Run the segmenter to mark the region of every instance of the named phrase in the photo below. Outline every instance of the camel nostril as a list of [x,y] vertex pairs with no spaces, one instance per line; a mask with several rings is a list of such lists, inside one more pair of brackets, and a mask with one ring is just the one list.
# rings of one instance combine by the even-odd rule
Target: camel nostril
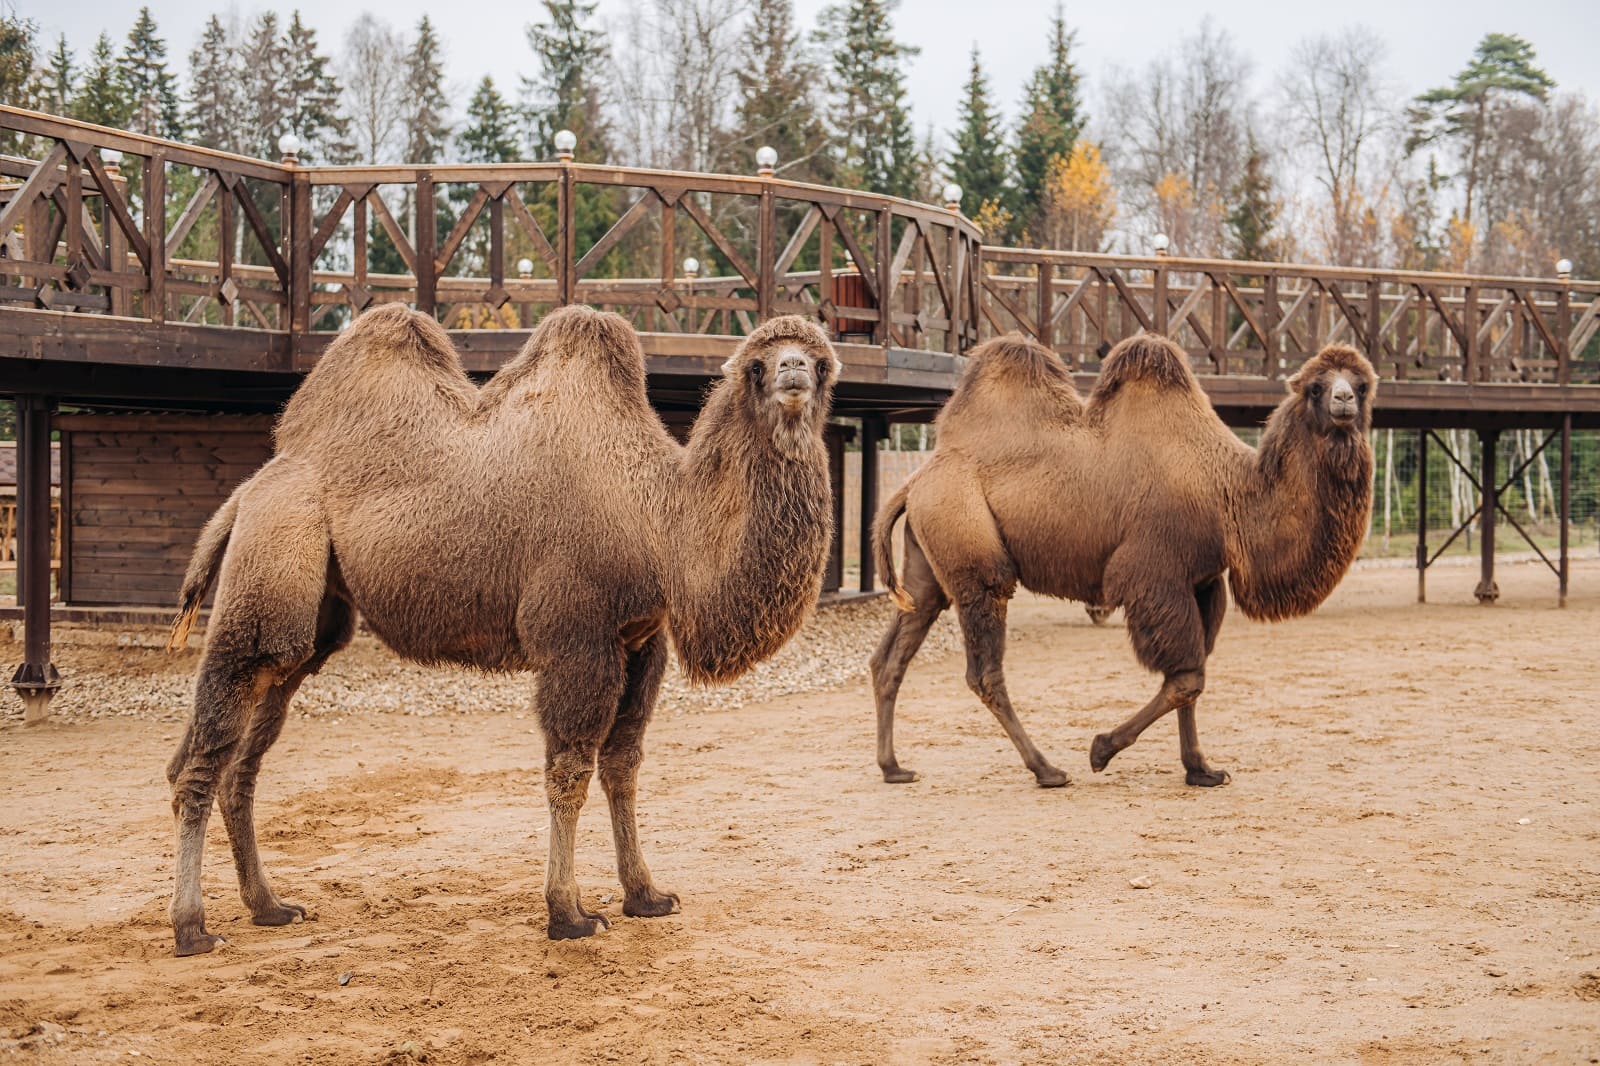
[[779,371],[803,371],[807,369],[804,357],[796,355],[791,355],[781,359],[779,363]]

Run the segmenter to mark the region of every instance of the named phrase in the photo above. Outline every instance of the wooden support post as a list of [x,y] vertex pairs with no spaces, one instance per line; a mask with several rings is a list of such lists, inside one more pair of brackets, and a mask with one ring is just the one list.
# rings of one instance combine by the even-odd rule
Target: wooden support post
[[27,396],[17,397],[18,431],[18,489],[19,594],[24,610],[24,660],[12,676],[11,685],[24,702],[24,723],[33,724],[46,719],[50,700],[59,685],[59,674],[51,660],[50,622],[51,524],[50,401],[44,397]]
[[1498,505],[1498,491],[1496,458],[1499,430],[1479,430],[1481,452],[1480,579],[1474,594],[1481,605],[1491,605],[1498,599],[1498,589],[1494,575],[1495,551],[1495,528]]
[[763,322],[772,317],[775,300],[776,260],[780,252],[776,243],[775,201],[771,184],[763,184],[758,209],[759,215],[757,241],[757,307],[759,320]]
[[1052,316],[1053,304],[1053,264],[1047,261],[1041,261],[1038,267],[1037,288],[1037,322],[1039,343],[1045,347],[1053,349],[1054,345]]
[[848,433],[844,426],[829,425],[825,433],[833,514],[833,532],[821,590],[825,593],[841,590],[843,579],[844,502],[845,464],[845,445]]
[[165,150],[157,148],[147,159],[145,165],[144,191],[146,207],[144,211],[145,238],[149,249],[148,288],[145,300],[145,317],[155,324],[164,323],[166,316],[166,282],[167,266],[166,243],[166,187]]
[[869,415],[862,418],[859,551],[860,563],[860,589],[864,592],[874,591],[876,578],[872,548],[871,528],[878,509],[879,481],[878,444],[887,436],[887,424],[882,416]]
[[1417,431],[1418,478],[1417,483],[1417,510],[1418,514],[1416,555],[1417,577],[1417,603],[1426,603],[1426,571],[1428,564],[1427,537],[1427,445],[1429,430],[1424,428]]
[[416,183],[415,257],[416,267],[416,311],[431,316],[435,313],[437,285],[437,210],[434,181],[431,171],[420,171]]
[[1563,415],[1561,427],[1561,447],[1559,485],[1560,530],[1558,583],[1559,587],[1559,606],[1564,608],[1567,603],[1567,595],[1569,584],[1569,545],[1572,415],[1568,413]]

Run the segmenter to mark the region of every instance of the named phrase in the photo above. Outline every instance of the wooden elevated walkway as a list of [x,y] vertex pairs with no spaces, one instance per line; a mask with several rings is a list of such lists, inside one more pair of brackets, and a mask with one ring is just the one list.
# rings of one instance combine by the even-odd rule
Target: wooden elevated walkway
[[[1509,278],[987,247],[972,221],[949,208],[774,178],[697,174],[561,162],[493,165],[325,167],[251,159],[0,106],[0,133],[14,153],[0,158],[0,393],[17,397],[20,423],[21,597],[30,609],[26,661],[14,680],[20,692],[49,692],[48,574],[26,560],[49,557],[47,535],[34,549],[29,528],[47,529],[49,491],[29,493],[60,409],[262,415],[274,412],[352,316],[378,303],[401,302],[436,316],[451,331],[471,372],[490,374],[519,348],[529,327],[551,308],[576,301],[620,312],[642,333],[653,400],[665,415],[690,413],[738,340],[771,315],[799,312],[828,324],[844,364],[835,413],[860,420],[861,445],[872,455],[891,422],[930,420],[961,375],[965,353],[988,336],[1019,329],[1055,349],[1088,387],[1109,347],[1142,329],[1163,332],[1180,342],[1223,417],[1237,426],[1255,423],[1283,396],[1284,379],[1323,344],[1344,340],[1369,353],[1383,380],[1375,415],[1378,426],[1496,431],[1537,426],[1562,443],[1564,487],[1571,429],[1600,426],[1600,282],[1553,278]],[[1483,471],[1484,595],[1491,600],[1496,483],[1492,446]],[[861,514],[877,510],[876,463],[863,464]],[[862,589],[874,588],[870,551],[862,551]]]

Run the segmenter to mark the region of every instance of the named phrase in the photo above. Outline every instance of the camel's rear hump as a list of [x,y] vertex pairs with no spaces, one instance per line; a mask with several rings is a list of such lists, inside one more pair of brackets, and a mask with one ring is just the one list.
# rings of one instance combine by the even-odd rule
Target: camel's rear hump
[[1114,347],[1103,362],[1090,402],[1094,407],[1109,400],[1127,384],[1137,382],[1163,389],[1198,393],[1199,387],[1183,350],[1165,336],[1153,333],[1143,333],[1124,340]]
[[280,451],[325,440],[332,433],[347,439],[353,434],[381,434],[393,426],[445,421],[469,414],[476,405],[477,389],[466,376],[452,341],[435,319],[397,304],[389,304],[361,314],[329,347],[287,405],[274,434]]
[[1021,333],[1012,332],[982,344],[969,355],[969,366],[939,418],[941,436],[971,424],[974,433],[993,433],[999,425],[1045,421],[1075,423],[1083,414],[1084,404],[1074,385],[1069,371],[1054,352]]

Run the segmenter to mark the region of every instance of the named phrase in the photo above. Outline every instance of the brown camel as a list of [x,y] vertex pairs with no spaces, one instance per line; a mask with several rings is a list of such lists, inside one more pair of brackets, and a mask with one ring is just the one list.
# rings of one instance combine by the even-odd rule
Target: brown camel
[[[879,766],[891,784],[916,780],[896,759],[893,744],[894,704],[907,667],[937,616],[954,601],[964,633],[968,683],[998,719],[1042,787],[1065,786],[1069,779],[1033,745],[1013,710],[1002,673],[1007,603],[1018,584],[1041,594],[1084,601],[1092,611],[1122,608],[1138,662],[1164,677],[1156,698],[1112,732],[1095,737],[1089,758],[1096,773],[1166,712],[1177,709],[1182,759],[1188,785],[1220,786],[1230,775],[1208,766],[1197,741],[1194,710],[1226,605],[1224,572],[1240,609],[1251,619],[1278,620],[1307,614],[1323,601],[1346,572],[1366,533],[1371,503],[1372,455],[1366,439],[1376,378],[1367,358],[1345,345],[1325,347],[1288,382],[1288,394],[1268,420],[1258,450],[1241,442],[1219,419],[1175,344],[1149,333],[1123,341],[1110,353],[1086,405],[1054,353],[1014,333],[977,348],[964,378],[941,414],[934,456],[878,513],[873,531],[879,566],[900,609],[870,661],[877,710]],[[902,512],[906,517],[904,582],[895,575],[890,534]]]
[[275,431],[276,455],[219,509],[201,535],[183,587],[173,643],[180,647],[208,588],[220,572],[220,585],[196,685],[194,717],[168,769],[177,831],[176,888],[171,910],[178,956],[210,951],[220,940],[205,928],[200,881],[204,834],[215,794],[230,837],[242,895],[257,925],[281,925],[305,916],[305,909],[278,899],[261,868],[252,819],[259,760],[279,735],[294,690],[350,639],[357,609],[380,639],[409,660],[538,672],[535,703],[543,730],[551,829],[546,894],[550,938],[588,937],[608,922],[583,908],[572,868],[576,824],[595,765],[610,807],[625,915],[660,916],[677,909],[678,898],[655,887],[640,851],[634,811],[642,742],[666,663],[669,633],[687,677],[700,682],[729,680],[773,653],[794,633],[816,601],[832,529],[824,430],[839,364],[819,327],[793,315],[764,324],[726,362],[685,447],[672,440],[646,399],[644,355],[631,327],[619,316],[574,306],[547,315],[519,354],[480,389],[467,378],[449,338],[433,318],[393,305],[362,315],[329,349],[289,402]]

